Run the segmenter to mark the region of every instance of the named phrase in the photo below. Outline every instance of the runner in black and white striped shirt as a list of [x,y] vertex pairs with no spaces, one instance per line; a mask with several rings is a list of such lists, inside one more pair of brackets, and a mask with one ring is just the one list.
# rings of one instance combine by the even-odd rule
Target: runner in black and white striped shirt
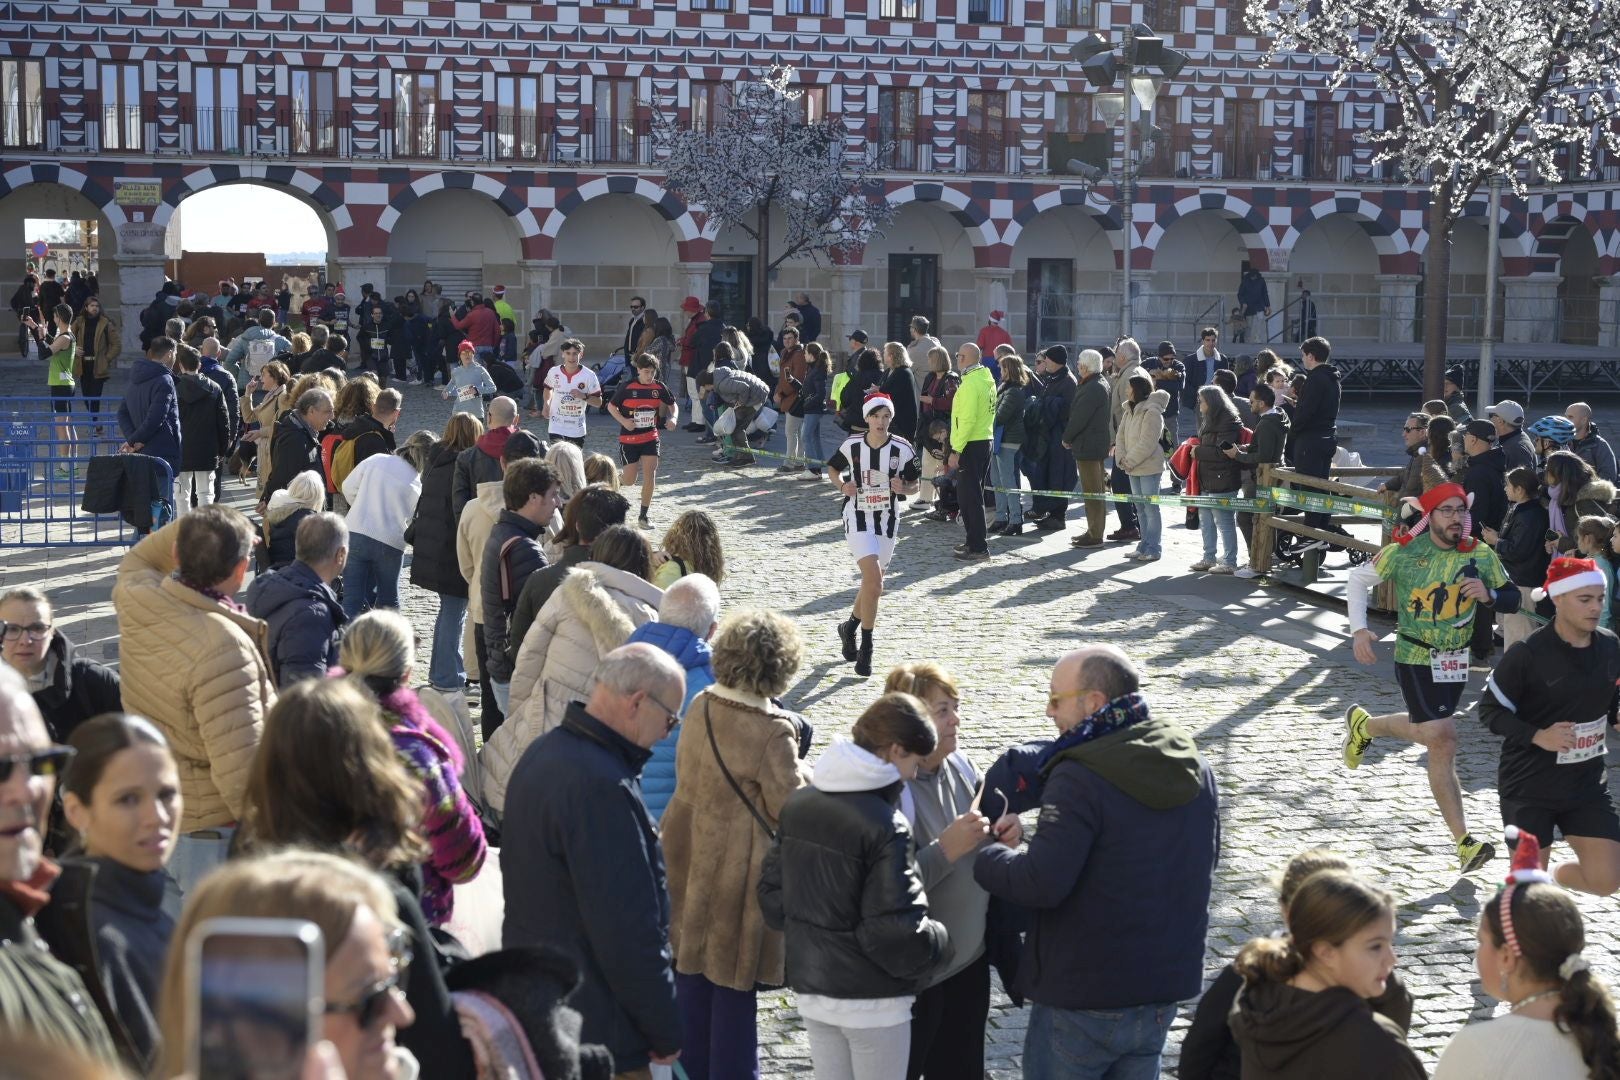
[[[921,470],[912,444],[888,431],[894,412],[892,399],[879,393],[865,398],[861,409],[869,430],[846,440],[827,463],[828,475],[846,496],[843,505],[846,539],[860,569],[861,582],[850,618],[838,625],[845,660],[854,661],[856,675],[870,676],[874,629],[884,573],[894,549],[898,519],[897,495],[916,493]],[[860,628],[860,641],[857,649],[855,631]]]

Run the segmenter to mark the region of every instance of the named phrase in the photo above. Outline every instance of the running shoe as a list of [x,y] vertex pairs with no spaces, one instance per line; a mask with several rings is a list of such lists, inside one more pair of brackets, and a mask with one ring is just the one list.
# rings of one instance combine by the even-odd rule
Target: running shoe
[[1218,575],[1232,575],[1235,571],[1235,566],[1231,564],[1221,563],[1217,563],[1209,568],[1210,573]]
[[1198,573],[1210,572],[1216,564],[1208,559],[1200,560],[1190,565],[1189,569],[1193,572]]
[[1234,576],[1241,579],[1254,579],[1260,576],[1259,572],[1248,566],[1238,568],[1234,573]]
[[650,530],[651,528],[648,515],[648,511],[644,508],[640,512],[638,516],[638,528],[645,530]]
[[1491,843],[1476,841],[1468,833],[1457,843],[1457,851],[1461,873],[1470,873],[1480,868],[1494,857],[1495,849]]
[[1362,761],[1363,755],[1373,738],[1369,733],[1367,727],[1370,715],[1363,707],[1352,704],[1345,713],[1346,729],[1342,753],[1345,767],[1352,770],[1358,768]]
[[853,619],[840,622],[837,628],[842,647],[842,653],[845,661],[853,661],[857,659],[858,653],[856,638],[856,630],[859,625],[858,621]]

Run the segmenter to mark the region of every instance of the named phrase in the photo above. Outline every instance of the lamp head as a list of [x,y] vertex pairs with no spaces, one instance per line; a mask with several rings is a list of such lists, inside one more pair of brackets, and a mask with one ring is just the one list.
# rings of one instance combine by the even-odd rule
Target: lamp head
[[1070,55],[1075,62],[1083,64],[1092,57],[1102,52],[1109,51],[1112,47],[1108,41],[1095,32],[1089,32],[1073,44]]

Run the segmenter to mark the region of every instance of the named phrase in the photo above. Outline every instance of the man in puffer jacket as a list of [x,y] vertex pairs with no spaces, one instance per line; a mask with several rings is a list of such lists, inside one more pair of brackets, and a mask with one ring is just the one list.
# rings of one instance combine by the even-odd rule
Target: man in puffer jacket
[[734,412],[734,426],[732,434],[721,439],[721,448],[712,455],[713,460],[735,465],[752,464],[755,459],[748,449],[747,429],[759,415],[759,411],[770,398],[771,390],[767,384],[749,372],[734,367],[720,367],[707,374],[713,377],[713,391],[716,397]]
[[181,433],[177,393],[171,369],[177,342],[163,335],[153,339],[144,357],[136,361],[131,370],[130,384],[118,409],[118,421],[124,440],[119,452],[132,452],[162,458],[178,477],[181,465]]
[[[530,629],[519,650],[510,685],[510,713],[499,729],[487,739],[481,756],[485,770],[485,800],[498,813],[505,810],[508,783],[519,760],[532,743],[558,726],[571,703],[587,698],[592,688],[592,674],[601,658],[625,643],[637,626],[653,620],[662,601],[663,591],[632,572],[591,560],[571,569]],[[624,525],[607,530],[592,555],[599,559],[606,540]]]
[[337,665],[341,629],[348,620],[331,585],[340,575],[348,555],[348,528],[342,516],[325,512],[307,515],[297,528],[296,560],[280,570],[258,575],[246,595],[249,613],[265,621],[268,629],[270,663],[280,690],[302,679],[324,677],[330,668]]
[[514,462],[507,468],[502,482],[504,509],[485,542],[480,572],[480,589],[487,662],[481,669],[483,677],[489,680],[503,714],[508,710],[512,668],[507,651],[507,626],[527,577],[548,565],[540,540],[545,526],[563,502],[557,476],[542,460],[527,459]]
[[[651,643],[676,659],[686,672],[686,694],[680,708],[682,718],[696,695],[715,682],[709,642],[717,627],[720,605],[719,589],[707,575],[689,574],[668,587],[659,606],[657,622],[644,623],[633,632],[627,641]],[[679,725],[652,747],[652,756],[642,771],[643,799],[655,824],[659,822],[675,790],[677,745],[683,725]]]

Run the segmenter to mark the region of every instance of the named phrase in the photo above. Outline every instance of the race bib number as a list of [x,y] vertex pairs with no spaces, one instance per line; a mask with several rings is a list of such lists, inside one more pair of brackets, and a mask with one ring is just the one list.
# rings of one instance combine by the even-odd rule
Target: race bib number
[[[566,395],[557,398],[557,415],[563,419],[579,419],[585,416],[586,400]],[[638,416],[638,426],[640,426]]]
[[886,475],[873,470],[864,470],[857,492],[857,505],[859,509],[869,512],[887,512],[891,505],[891,494]]
[[1575,745],[1572,749],[1561,751],[1557,754],[1557,763],[1561,765],[1579,763],[1604,756],[1606,752],[1605,734],[1606,720],[1599,719],[1588,722],[1576,724],[1574,728],[1576,739]]
[[656,410],[643,409],[634,411],[634,427],[639,430],[651,429],[655,426],[656,416]]
[[479,395],[479,388],[475,385],[466,385],[457,389],[457,401],[463,401],[469,400]]
[[1432,678],[1435,683],[1465,683],[1468,678],[1469,666],[1467,649],[1458,651],[1434,653],[1431,658],[1431,668]]

